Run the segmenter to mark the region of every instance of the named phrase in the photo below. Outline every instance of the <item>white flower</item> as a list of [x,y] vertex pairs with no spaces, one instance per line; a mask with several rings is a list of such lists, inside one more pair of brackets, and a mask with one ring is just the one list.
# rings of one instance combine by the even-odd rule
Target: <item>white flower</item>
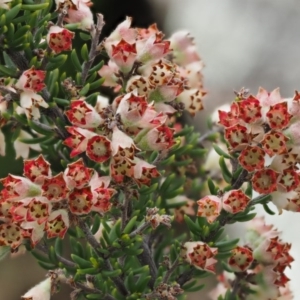
[[5,137],[1,130],[0,131],[0,154],[1,156],[5,156],[5,150],[6,146],[5,141]]
[[41,282],[37,285],[30,289],[26,294],[21,297],[21,299],[26,300],[50,300],[51,294],[51,278],[47,278],[47,279]]
[[0,8],[7,9],[11,8],[5,3],[8,3],[12,1],[10,0],[0,0]]
[[49,106],[40,95],[31,91],[25,91],[20,94],[20,103],[21,107],[25,109],[25,111],[27,118],[39,119],[40,117],[39,107],[41,106],[45,108],[49,108],[47,107]]
[[38,144],[26,144],[20,141],[20,139],[31,139],[33,138],[30,134],[25,131],[21,130],[19,136],[14,143],[14,148],[16,152],[16,159],[20,158],[18,157],[24,157],[22,158],[27,159],[29,155],[29,152],[30,148],[36,151],[41,151],[40,145]]

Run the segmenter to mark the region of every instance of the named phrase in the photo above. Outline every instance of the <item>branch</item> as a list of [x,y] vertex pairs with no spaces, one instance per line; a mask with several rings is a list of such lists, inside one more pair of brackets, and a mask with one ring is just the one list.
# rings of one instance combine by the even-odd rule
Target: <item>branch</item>
[[[72,268],[76,269],[77,267],[78,266],[74,263],[56,253],[57,258],[60,262],[69,267]],[[49,253],[49,251],[45,243],[40,243],[36,245],[35,248],[36,249],[48,255]]]
[[88,76],[88,73],[92,65],[97,54],[97,48],[101,32],[104,25],[103,15],[101,14],[97,14],[97,24],[92,27],[91,32],[92,39],[90,52],[89,53],[89,57],[88,61],[84,63],[83,67],[82,76],[82,84],[83,86]]
[[29,64],[26,58],[22,52],[15,52],[8,49],[6,51],[8,55],[12,61],[20,71],[21,73],[29,68]]
[[6,97],[4,96],[9,95],[10,99],[13,100],[18,101],[20,97],[19,98],[19,94],[12,91],[7,88],[8,87],[2,86],[0,84],[0,91],[3,97]]
[[191,266],[191,269],[187,271],[186,271],[177,277],[176,281],[180,286],[185,285],[183,284],[187,282],[194,277],[193,276],[194,269]]
[[[79,219],[78,222],[80,228],[81,228],[85,235],[85,237],[90,245],[91,245],[98,256],[104,258],[104,266],[106,270],[111,271],[113,270],[112,266],[109,260],[106,258],[104,256],[99,250],[101,247],[99,243],[97,241],[94,236],[91,232],[87,224],[81,219]],[[119,277],[114,277],[110,279],[115,283],[115,284],[120,293],[124,296],[127,296],[129,293],[126,288],[121,278]]]
[[148,284],[151,289],[153,289],[157,276],[157,268],[153,259],[153,257],[150,249],[148,245],[145,240],[143,240],[142,245],[143,252],[138,256],[138,259],[143,266],[148,265],[149,267],[151,278]]
[[243,169],[239,176],[238,177],[232,184],[232,189],[239,189],[243,184],[243,183],[247,181],[248,173],[248,171],[244,169]]
[[121,230],[123,231],[126,225],[128,220],[128,216],[129,204],[130,200],[128,196],[128,193],[126,192],[124,192],[124,201],[122,209],[121,220]]
[[169,280],[172,274],[178,266],[180,263],[180,257],[178,256],[175,261],[174,261],[172,265],[167,272],[164,277],[162,282],[165,283],[167,283]]
[[131,238],[133,238],[137,235],[139,235],[145,230],[149,227],[150,227],[150,223],[148,222],[143,223],[140,227],[139,227],[129,234],[130,239]]

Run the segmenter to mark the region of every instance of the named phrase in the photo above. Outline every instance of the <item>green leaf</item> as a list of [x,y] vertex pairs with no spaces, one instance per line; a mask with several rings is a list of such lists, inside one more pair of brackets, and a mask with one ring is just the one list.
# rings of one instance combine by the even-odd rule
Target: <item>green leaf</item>
[[195,286],[188,289],[185,289],[185,291],[190,292],[195,292],[199,291],[205,287],[205,284],[199,284],[199,282],[197,282]]
[[6,21],[6,17],[5,14],[2,14],[0,17],[0,25],[1,27],[5,25]]
[[8,76],[12,77],[16,77],[17,76],[16,72],[17,71],[10,68],[8,68],[0,64],[0,75]]
[[224,152],[217,144],[213,144],[213,147],[214,149],[219,155],[224,157],[225,158],[230,159],[231,157],[228,153]]
[[80,28],[81,24],[82,23],[72,23],[70,24],[65,24],[64,27],[65,28],[72,31],[77,29]]
[[54,246],[55,250],[58,255],[62,255],[63,249],[63,241],[62,239],[58,237],[59,238],[56,238]]
[[22,5],[22,10],[35,11],[44,9],[48,7],[49,3],[43,3],[39,4],[34,4]]
[[88,82],[81,90],[79,93],[80,96],[84,96],[88,93],[90,86],[90,85]]
[[38,261],[38,264],[44,269],[48,270],[52,270],[56,268],[57,268],[57,266],[51,263],[47,263],[40,261]]
[[201,230],[196,223],[195,223],[186,215],[184,215],[184,219],[190,231],[196,235],[200,235],[201,234]]
[[90,275],[97,274],[99,273],[99,269],[97,268],[84,268],[86,269],[81,269],[77,270],[77,274],[81,275],[90,274]]
[[145,290],[151,278],[151,276],[145,276],[141,275],[137,283],[136,284],[136,291],[141,292],[141,293],[145,292]]
[[56,255],[56,252],[54,246],[50,246],[48,254],[51,262],[52,263],[56,265],[58,264],[58,259]]
[[149,187],[142,187],[139,191],[140,194],[143,195],[147,195],[152,193],[157,190],[159,183],[155,183],[153,184]]
[[58,105],[62,106],[66,106],[70,105],[70,101],[66,99],[59,98],[53,97],[53,99]]
[[99,230],[101,222],[100,216],[97,214],[96,214],[93,220],[93,223],[91,231],[93,235],[96,234],[97,231]]
[[19,141],[26,144],[38,144],[44,142],[48,140],[53,137],[46,136],[42,136],[44,137],[39,137],[27,139],[25,138],[20,138]]
[[114,270],[110,271],[104,270],[100,273],[102,273],[102,275],[113,278],[114,277],[120,276],[122,274],[122,270],[120,269],[116,269],[118,270]]
[[231,183],[232,177],[232,175],[230,171],[229,171],[225,162],[225,160],[223,156],[220,156],[219,160],[219,164],[221,169],[224,180],[228,183]]
[[75,255],[76,254],[71,254],[71,257],[74,262],[82,269],[91,268],[93,267],[93,264],[91,262],[84,259],[79,256]]
[[207,182],[208,186],[209,189],[211,194],[213,195],[217,195],[218,189],[215,185],[211,178],[208,178]]
[[101,294],[88,294],[84,297],[87,297],[85,298],[90,300],[91,298],[91,300],[96,299],[98,299],[99,300],[101,296]]
[[84,44],[81,49],[81,56],[82,58],[86,63],[89,59],[89,51],[87,45],[88,44]]
[[275,215],[275,212],[272,211],[267,204],[263,204],[263,207],[266,212],[271,215]]
[[17,69],[17,68],[9,56],[6,52],[3,52],[3,56],[5,64],[7,67],[15,70],[16,73]]
[[113,241],[117,239],[120,238],[121,234],[121,219],[117,219],[119,220],[113,225],[109,234],[109,238],[112,242]]
[[49,71],[60,68],[66,61],[68,57],[68,55],[64,54],[62,54],[54,58],[60,58],[55,61],[55,62],[49,60],[49,61],[46,67],[46,70]]
[[89,34],[85,34],[87,33],[80,32],[79,35],[82,40],[87,41],[91,39],[91,35]]
[[102,61],[100,62],[89,70],[88,74],[91,74],[96,71],[96,72],[100,70],[104,64],[104,61]]
[[230,240],[228,241],[224,241],[216,242],[214,245],[215,248],[216,246],[219,250],[219,252],[226,252],[231,250],[236,246],[239,241],[238,237],[237,239]]
[[244,216],[245,215],[241,216],[237,215],[232,218],[232,220],[240,222],[247,222],[253,219],[256,215],[256,213],[251,213],[249,214],[248,214]]
[[176,175],[177,174],[173,173],[169,175],[168,175],[166,179],[163,182],[159,189],[160,191],[164,191],[167,190],[171,183],[175,180],[176,176]]
[[123,231],[123,233],[128,234],[130,233],[136,224],[137,218],[137,216],[132,217],[134,218],[130,218],[132,219],[128,222]]
[[17,39],[23,37],[25,33],[26,33],[30,30],[30,26],[29,25],[25,25],[23,26],[15,32],[14,37],[14,39]]
[[87,97],[85,100],[85,101],[94,107],[96,105],[97,101],[98,94],[99,95],[101,94],[98,92],[96,92],[88,96]]
[[186,124],[185,128],[178,132],[174,134],[174,137],[185,136],[192,134],[194,131],[194,127],[192,126],[187,126]]
[[183,194],[184,192],[184,187],[182,187],[184,186],[180,187],[174,190],[169,191],[169,190],[163,193],[163,197],[166,199],[171,199],[177,197],[179,195]]
[[31,120],[28,120],[28,124],[32,129],[41,134],[49,136],[50,134],[52,137],[54,130],[49,131],[39,126],[38,124]]
[[56,67],[56,69],[50,72],[48,79],[48,85],[47,83],[48,90],[51,95],[53,95],[53,92],[55,87],[55,83],[57,82],[59,75],[59,71]]
[[82,68],[81,64],[79,60],[75,49],[73,49],[71,53],[71,58],[73,65],[74,66],[76,71],[81,72],[82,72]]
[[20,11],[22,6],[22,4],[18,4],[8,10],[7,11],[5,14],[6,16],[6,22],[7,24],[11,23],[11,22],[17,15]]
[[104,83],[105,79],[106,78],[101,78],[97,80],[90,84],[90,90],[93,90],[98,88]]

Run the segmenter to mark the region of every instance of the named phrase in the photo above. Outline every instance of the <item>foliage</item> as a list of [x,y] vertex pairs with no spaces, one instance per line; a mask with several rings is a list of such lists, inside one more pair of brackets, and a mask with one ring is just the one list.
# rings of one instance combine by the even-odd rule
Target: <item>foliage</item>
[[[262,205],[267,213],[273,213],[267,205],[272,200],[279,209],[299,211],[298,132],[299,93],[291,99],[282,99],[277,89],[271,93],[261,89],[257,96],[251,96],[242,88],[227,111],[219,111],[219,124],[211,122],[209,132],[201,136],[193,127],[181,124],[184,114],[194,115],[203,109],[202,100],[206,93],[203,88],[201,70],[203,65],[193,40],[187,32],[178,32],[166,39],[154,24],[147,29],[131,28],[131,18],[124,20],[105,40],[99,40],[105,20],[101,14],[96,14],[96,23],[90,8],[90,0],[57,0],[55,4],[50,0],[40,1],[0,0],[0,129],[0,153],[3,157],[13,145],[17,158],[23,157],[23,174],[9,174],[1,180],[2,186],[0,197],[0,230],[1,258],[24,247],[34,256],[41,267],[49,271],[48,278],[27,292],[21,299],[48,299],[57,292],[59,284],[66,283],[72,287],[71,299],[185,299],[185,294],[203,289],[202,278],[214,274],[221,274],[219,287],[211,294],[213,299],[292,299],[284,272],[293,260],[289,253],[291,245],[280,241],[278,232],[271,226],[266,226],[262,218],[255,218],[254,205]],[[224,225],[249,221],[249,229],[244,241],[224,236]],[[71,252],[66,254],[64,243],[69,243]],[[72,47],[75,37],[80,46]]]

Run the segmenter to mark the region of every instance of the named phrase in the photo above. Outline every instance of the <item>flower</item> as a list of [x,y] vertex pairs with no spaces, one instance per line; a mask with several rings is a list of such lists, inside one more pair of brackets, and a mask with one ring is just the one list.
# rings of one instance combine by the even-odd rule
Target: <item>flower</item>
[[75,35],[76,34],[64,28],[54,25],[55,26],[51,26],[46,37],[47,43],[52,50],[55,54],[58,54],[64,51],[68,51],[72,50],[72,39],[73,39]]
[[51,296],[51,278],[49,277],[32,288],[26,293],[21,297],[24,300],[50,300]]
[[27,132],[23,130],[21,130],[18,137],[14,142],[13,144],[16,154],[16,159],[20,158],[21,156],[23,159],[27,159],[29,157],[29,153],[30,149],[40,152],[41,150],[40,145],[38,144],[30,144],[24,143],[20,140],[25,139],[31,139],[33,138],[32,135]]
[[246,247],[243,247],[237,246],[230,252],[232,253],[230,258],[229,259],[228,263],[231,268],[234,272],[243,272],[248,269],[253,261],[253,259],[252,250]]
[[8,10],[10,8],[9,5],[5,4],[8,3],[9,3],[13,0],[0,0],[0,8],[7,9]]
[[220,198],[216,196],[212,195],[208,195],[210,196],[206,196],[201,199],[197,201],[198,207],[197,215],[200,217],[205,217],[209,223],[210,223],[214,222],[219,215],[222,208],[222,203]]
[[216,248],[211,248],[206,244],[202,242],[198,241],[200,242],[187,242],[183,245],[181,254],[184,259],[189,263],[195,267],[200,270],[204,270],[213,273],[215,273],[215,265],[218,261],[214,258],[217,253],[218,253],[218,249]]
[[46,71],[36,70],[33,66],[31,69],[24,71],[15,85],[15,87],[21,90],[20,97],[20,106],[25,109],[25,113],[28,118],[39,119],[40,117],[39,107],[41,106],[47,109],[49,106],[44,100],[37,92],[39,92],[43,90],[45,86],[44,80],[46,75]]
[[89,0],[56,0],[56,10],[61,10],[67,7],[67,15],[64,20],[68,23],[80,23],[80,27],[82,30],[89,31],[94,23],[93,19],[93,15],[90,9],[90,6],[92,6],[92,2]]

